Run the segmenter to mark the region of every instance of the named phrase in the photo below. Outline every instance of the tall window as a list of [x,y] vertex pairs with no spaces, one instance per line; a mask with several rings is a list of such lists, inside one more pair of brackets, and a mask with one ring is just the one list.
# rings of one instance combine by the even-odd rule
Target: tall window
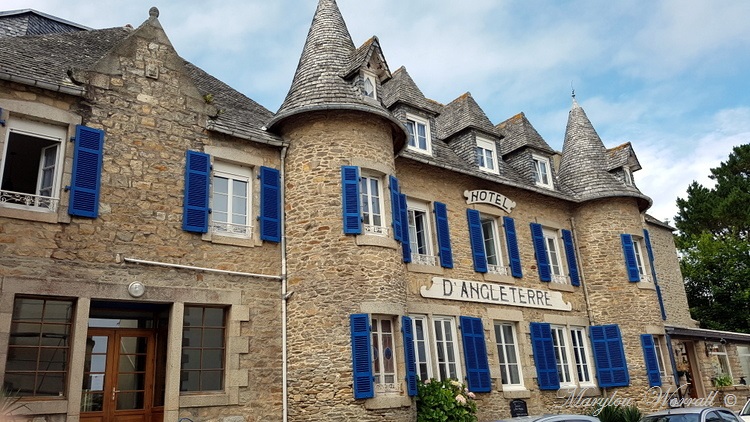
[[429,342],[429,327],[426,316],[412,316],[412,320],[414,336],[414,344],[415,356],[417,367],[417,372],[420,380],[426,380],[432,378],[433,374],[430,350],[431,346]]
[[536,155],[532,155],[532,172],[536,185],[548,188],[552,188],[553,187],[550,169],[550,163],[548,158]]
[[662,350],[662,346],[661,341],[662,343],[663,336],[659,336],[653,335],[654,344],[655,352],[659,369],[660,376],[665,377],[666,375],[666,367],[664,357]]
[[716,375],[727,375],[732,378],[732,374],[725,345],[720,343],[706,342],[706,347],[709,353],[710,362]]
[[252,226],[249,214],[251,207],[251,196],[252,170],[246,167],[220,162],[215,162],[213,176],[213,191],[211,205],[212,210],[211,217],[212,232],[218,235],[248,238],[252,236]]
[[360,187],[361,205],[364,231],[368,234],[387,235],[382,212],[383,207],[382,196],[382,187],[381,179],[372,175],[362,174],[360,178]]
[[496,147],[495,143],[484,139],[477,138],[476,143],[477,143],[476,150],[477,163],[480,169],[481,170],[494,173],[498,173],[498,167]]
[[427,154],[431,154],[431,146],[429,129],[429,125],[428,121],[411,115],[407,115],[407,124],[406,124],[409,135],[409,149]]
[[591,368],[591,361],[585,328],[579,327],[552,326],[551,328],[555,355],[560,383],[561,387],[570,387],[593,384],[593,380]]
[[515,324],[507,322],[495,322],[494,326],[497,349],[501,375],[501,379],[503,387],[523,387],[523,383],[521,367],[519,360],[518,345],[515,329]]
[[51,125],[38,122],[15,119],[8,119],[8,134],[0,165],[2,180],[0,184],[0,205],[12,207],[20,207],[35,211],[56,211],[59,201],[63,142],[68,135],[65,127]]
[[482,215],[481,220],[483,240],[487,261],[489,273],[507,275],[507,271],[503,263],[501,253],[498,227],[496,218]]
[[381,393],[394,392],[398,392],[398,385],[396,373],[396,366],[394,348],[394,323],[390,316],[373,316],[371,320],[372,333],[373,367],[373,373],[376,392]]
[[644,259],[645,256],[643,252],[642,242],[639,238],[633,237],[633,243],[636,260],[637,265],[641,280],[645,282],[649,282],[652,280],[648,275]]
[[74,309],[73,300],[29,297],[18,297],[14,301],[4,383],[5,387],[21,396],[40,397],[61,397],[66,394],[66,390],[72,317]]
[[544,228],[543,233],[548,259],[553,282],[560,283],[567,283],[568,281],[566,276],[565,276],[562,264],[561,250],[559,244],[559,237],[557,231],[551,230]]
[[455,320],[450,317],[434,317],[433,319],[435,334],[435,345],[437,358],[438,376],[439,380],[454,379],[460,380],[460,366],[458,360],[458,351],[457,346]]
[[184,309],[180,387],[180,392],[195,392],[220,391],[224,389],[225,355],[225,332],[226,328],[225,309],[214,307],[190,306],[186,305]]
[[750,381],[750,345],[738,345],[737,347],[740,364],[743,372],[744,377],[746,381]]
[[426,204],[416,203],[410,201],[408,209],[409,238],[412,255],[412,262],[417,264],[436,266],[436,258],[433,253],[430,223],[430,215]]

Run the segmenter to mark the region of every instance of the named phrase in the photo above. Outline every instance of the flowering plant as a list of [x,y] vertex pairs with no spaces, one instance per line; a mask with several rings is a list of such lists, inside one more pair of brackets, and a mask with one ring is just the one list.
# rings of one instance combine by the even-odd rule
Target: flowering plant
[[476,412],[477,408],[474,394],[468,390],[464,384],[455,380],[448,380],[440,381],[433,379],[424,380],[418,383],[417,406],[417,422],[439,421],[472,422],[477,421]]

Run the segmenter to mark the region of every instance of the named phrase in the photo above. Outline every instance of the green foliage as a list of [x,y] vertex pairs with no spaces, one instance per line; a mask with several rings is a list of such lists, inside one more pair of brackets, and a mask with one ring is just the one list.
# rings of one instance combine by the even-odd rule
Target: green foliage
[[454,380],[440,381],[433,379],[422,381],[418,384],[417,407],[417,422],[430,422],[434,421],[445,422],[477,422],[476,411],[477,409],[473,394],[461,383]]
[[713,379],[714,387],[732,386],[733,384],[733,380],[731,376],[727,374],[719,374]]
[[750,211],[750,144],[734,147],[727,161],[711,171],[710,178],[716,181],[714,188],[707,188],[694,181],[687,190],[687,199],[677,198],[678,214],[675,218],[675,224],[679,231],[676,241],[681,257],[680,263],[692,317],[699,321],[704,328],[750,333]]
[[601,422],[638,422],[642,416],[642,412],[635,406],[624,406],[608,404],[609,405],[599,405],[595,407],[590,411],[590,415],[598,417]]

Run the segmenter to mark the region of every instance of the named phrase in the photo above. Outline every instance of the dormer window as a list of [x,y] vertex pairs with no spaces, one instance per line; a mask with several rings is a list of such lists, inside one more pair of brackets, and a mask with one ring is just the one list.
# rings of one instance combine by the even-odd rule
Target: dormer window
[[377,99],[377,95],[376,84],[375,76],[371,74],[363,72],[362,76],[363,78],[363,94],[367,97],[374,99]]
[[498,173],[498,167],[496,146],[494,142],[485,139],[477,138],[476,140],[477,144],[476,149],[477,163],[480,170],[493,173]]
[[633,185],[633,181],[632,174],[629,168],[625,167],[623,167],[624,181],[626,185],[631,186]]
[[407,122],[406,126],[409,134],[409,139],[408,148],[414,151],[431,155],[431,142],[430,137],[429,124],[427,120],[411,115],[407,115]]
[[537,155],[532,155],[532,172],[535,184],[538,186],[544,187],[549,189],[553,189],[553,186],[550,168],[550,162],[548,158]]

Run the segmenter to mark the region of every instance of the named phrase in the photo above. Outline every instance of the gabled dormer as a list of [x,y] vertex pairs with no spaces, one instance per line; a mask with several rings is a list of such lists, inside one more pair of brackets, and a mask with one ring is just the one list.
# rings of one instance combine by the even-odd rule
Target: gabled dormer
[[556,174],[555,162],[558,155],[544,140],[522,112],[495,126],[504,137],[501,143],[500,156],[525,179],[531,184],[547,189],[555,190],[556,186],[555,180]]
[[384,82],[391,78],[391,74],[380,46],[378,38],[374,36],[352,53],[350,64],[342,76],[345,80],[349,81],[358,88],[365,100],[381,101],[379,93]]
[[616,147],[607,150],[609,163],[609,172],[614,175],[619,179],[627,186],[635,187],[633,176],[633,172],[640,170],[641,166],[630,142],[627,142]]

